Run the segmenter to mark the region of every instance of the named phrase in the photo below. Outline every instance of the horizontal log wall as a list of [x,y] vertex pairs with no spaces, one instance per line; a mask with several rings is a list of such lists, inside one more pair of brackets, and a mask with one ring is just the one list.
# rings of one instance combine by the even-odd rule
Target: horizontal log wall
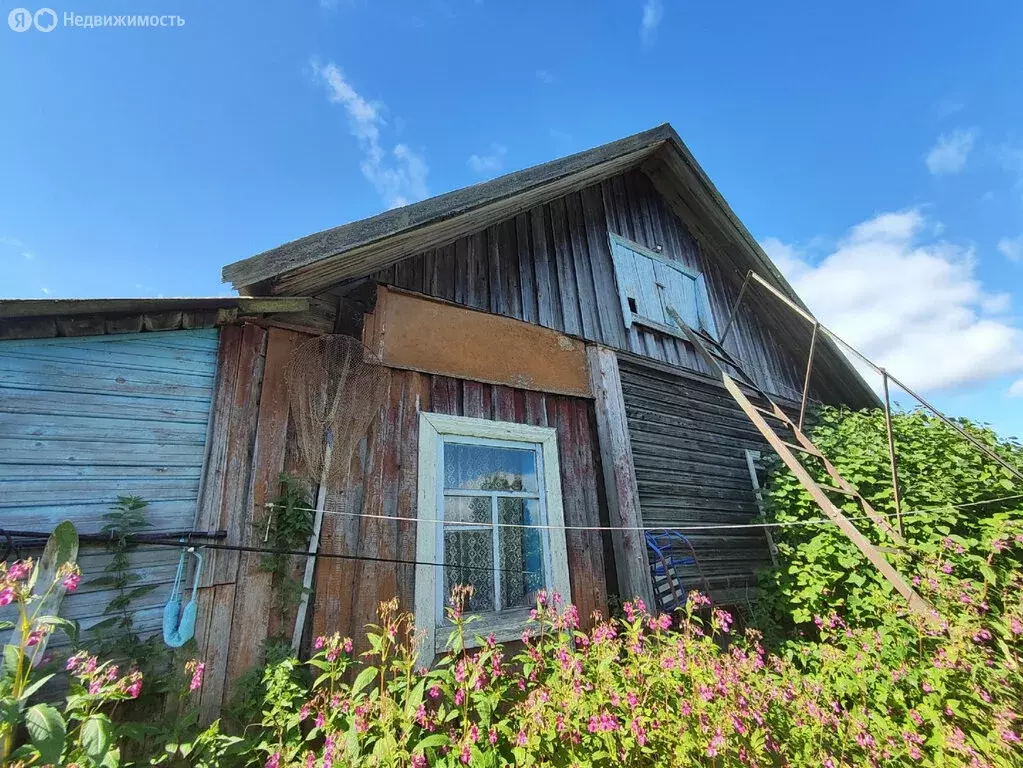
[[[416,255],[374,275],[378,281],[545,326],[616,348],[700,372],[702,365],[689,345],[675,338],[637,325],[625,328],[607,236],[609,230],[632,240],[705,274],[717,327],[723,329],[743,277],[727,274],[718,260],[707,258],[681,221],[671,212],[646,175],[634,170],[536,207],[502,223],[465,236],[447,246]],[[802,360],[798,365],[784,352],[774,335],[754,314],[755,303],[747,300],[726,346],[766,390],[791,397],[802,388]]]
[[[680,376],[620,358],[619,365],[644,526],[672,526],[747,525],[758,513],[745,450],[771,451],[764,439],[724,388],[686,376]],[[707,578],[714,601],[729,604],[744,603],[750,595],[756,569],[772,565],[767,540],[762,529],[732,529],[720,531],[682,531],[695,548],[700,568],[689,568],[684,575],[686,588],[703,589],[703,577]]]

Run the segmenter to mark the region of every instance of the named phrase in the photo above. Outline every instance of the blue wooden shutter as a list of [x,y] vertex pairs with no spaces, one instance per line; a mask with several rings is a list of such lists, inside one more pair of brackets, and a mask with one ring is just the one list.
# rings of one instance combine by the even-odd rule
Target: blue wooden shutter
[[662,328],[675,326],[666,310],[670,305],[690,327],[701,329],[716,337],[717,333],[703,275],[663,256],[650,251],[615,234],[610,234],[609,238],[616,279],[626,328],[635,323]]

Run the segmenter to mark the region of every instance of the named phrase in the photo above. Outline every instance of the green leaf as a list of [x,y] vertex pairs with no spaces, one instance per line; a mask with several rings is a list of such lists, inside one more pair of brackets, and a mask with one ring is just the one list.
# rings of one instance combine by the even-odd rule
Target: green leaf
[[79,628],[78,623],[56,616],[44,616],[36,619],[36,624],[47,626],[63,631],[66,636],[73,642],[77,641],[79,633]]
[[[76,562],[79,545],[79,540],[76,528],[70,521],[64,521],[57,525],[47,542],[38,568],[34,569],[29,581],[29,588],[33,587],[41,572],[45,571],[49,579],[53,579],[58,569],[67,562]],[[43,588],[48,588],[50,584],[46,583]]]
[[51,674],[45,675],[34,681],[24,689],[20,697],[20,701],[26,701],[47,682],[55,676],[52,672]]
[[412,749],[412,753],[422,752],[430,748],[435,748],[443,746],[449,743],[449,737],[445,734],[431,734],[418,742]]
[[0,698],[0,723],[13,726],[17,725],[20,719],[21,708],[18,702],[12,698],[8,697]]
[[379,671],[374,667],[370,666],[363,670],[356,678],[351,689],[351,696],[353,697],[363,690],[377,675]]
[[101,763],[107,755],[112,740],[113,728],[112,723],[105,714],[94,714],[85,720],[81,727],[80,739],[83,748],[91,760],[96,763]]
[[63,718],[55,708],[47,704],[37,704],[27,710],[25,717],[25,725],[32,743],[38,751],[42,763],[59,763],[62,754],[66,732],[66,728]]
[[134,601],[156,589],[158,585],[154,584],[146,585],[131,590],[128,594],[128,598]]

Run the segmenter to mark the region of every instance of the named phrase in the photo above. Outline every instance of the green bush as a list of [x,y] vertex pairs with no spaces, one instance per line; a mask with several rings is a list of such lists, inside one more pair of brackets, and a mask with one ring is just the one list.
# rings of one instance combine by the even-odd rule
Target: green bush
[[[904,575],[921,577],[920,558],[942,555],[943,565],[976,584],[985,584],[985,553],[977,548],[1006,519],[1023,519],[1023,498],[987,503],[1004,497],[1023,495],[1023,485],[1004,469],[937,419],[916,411],[893,415],[904,515],[906,554],[889,557]],[[834,525],[792,525],[773,529],[782,567],[763,576],[758,603],[763,625],[770,637],[789,637],[812,629],[813,617],[838,612],[848,621],[861,627],[879,624],[886,618],[881,610],[892,593],[892,587],[864,558],[860,552]],[[879,410],[854,412],[826,407],[816,415],[811,438],[874,508],[896,522],[884,412]],[[823,518],[823,514],[788,469],[775,456],[765,492],[769,519],[782,524]],[[959,425],[1010,463],[1023,469],[1023,449],[1018,443],[999,440],[993,431],[960,419]],[[876,543],[892,545],[869,520],[859,520],[856,526]],[[849,518],[865,516],[856,502],[848,498],[840,505]],[[833,485],[821,467],[816,473],[816,480]]]

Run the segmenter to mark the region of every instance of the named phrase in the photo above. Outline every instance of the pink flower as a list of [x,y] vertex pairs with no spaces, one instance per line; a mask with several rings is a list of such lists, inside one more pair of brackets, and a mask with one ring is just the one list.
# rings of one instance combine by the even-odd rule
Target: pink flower
[[326,642],[326,638],[323,636],[318,636],[315,640],[313,646],[315,650],[321,650],[324,646]]
[[465,744],[461,750],[460,759],[462,763],[467,765],[471,760],[471,751],[469,745]]
[[6,606],[13,602],[15,595],[14,589],[9,586],[1,590],[0,591],[0,607]]
[[528,742],[527,736],[524,730],[520,730],[518,734],[517,733],[516,744],[518,746],[525,746]]
[[203,681],[204,673],[206,666],[205,662],[196,662],[188,691],[193,692],[201,688]]
[[495,728],[491,728],[489,731],[488,738],[490,745],[496,745],[498,738],[497,732]]
[[411,768],[427,768],[428,763],[426,757],[421,754],[414,754],[411,758]]
[[454,702],[456,706],[461,706],[465,699],[465,694],[464,690],[460,689],[455,693]]
[[351,638],[346,637],[343,642],[343,650],[347,653],[351,653],[353,649],[353,642]]
[[440,688],[435,685],[430,688],[428,693],[430,697],[435,699],[439,697],[441,692]]
[[314,722],[315,727],[322,728],[325,722],[325,718],[323,712],[317,712]]
[[725,746],[725,740],[719,728],[718,729],[708,746],[706,752],[707,756],[714,757],[718,755],[721,748]]
[[33,568],[31,560],[25,561],[21,561],[19,560],[10,566],[8,570],[8,576],[14,580],[21,580],[27,577],[31,574]]
[[132,699],[137,699],[141,692],[143,683],[142,675],[139,673],[133,673],[130,679],[130,683],[125,690],[126,694]]
[[25,645],[27,647],[37,646],[45,637],[48,630],[44,627],[38,627],[31,630],[26,640]]
[[265,762],[265,768],[279,768],[280,761],[281,757],[280,753],[276,752]]
[[71,573],[64,577],[61,583],[65,588],[67,592],[74,592],[80,584],[81,578],[80,574],[76,573]]
[[1013,617],[1011,620],[1010,629],[1013,635],[1023,634],[1023,622],[1019,618]]

